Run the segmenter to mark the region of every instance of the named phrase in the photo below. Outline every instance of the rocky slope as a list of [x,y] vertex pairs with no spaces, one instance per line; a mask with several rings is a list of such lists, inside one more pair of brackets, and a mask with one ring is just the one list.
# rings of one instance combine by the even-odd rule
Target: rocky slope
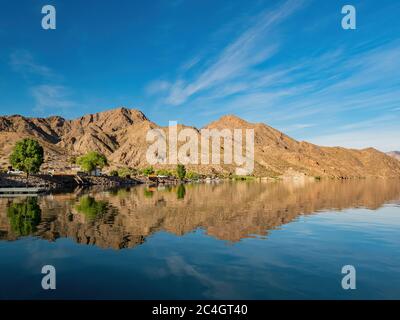
[[[44,146],[46,153],[46,162],[43,166],[43,170],[54,168],[59,171],[66,171],[70,166],[69,159],[73,156],[78,156],[92,150],[104,153],[109,159],[112,167],[145,167],[149,165],[146,159],[146,152],[150,144],[146,142],[146,136],[148,129],[161,128],[146,118],[144,114],[138,110],[122,108],[84,116],[78,119],[67,120],[60,117],[38,118],[27,118],[17,115],[0,117],[0,166],[4,168],[8,165],[8,157],[16,141],[24,137],[34,137]],[[349,149],[338,147],[320,147],[307,142],[299,142],[273,128],[261,123],[253,124],[234,116],[229,115],[221,118],[205,127],[211,129],[244,129],[249,128],[254,129],[255,139],[255,167],[254,174],[261,176],[312,176],[344,178],[369,177],[400,177],[400,162],[382,152],[371,148],[361,150]],[[231,173],[235,171],[236,165],[188,165],[189,169],[204,173],[216,172],[223,173]],[[187,128],[179,125],[179,130]]]

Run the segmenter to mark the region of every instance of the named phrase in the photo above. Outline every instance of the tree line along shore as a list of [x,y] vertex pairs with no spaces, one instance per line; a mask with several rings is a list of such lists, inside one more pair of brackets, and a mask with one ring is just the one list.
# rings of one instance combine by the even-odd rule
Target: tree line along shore
[[155,170],[152,166],[140,169],[132,168],[121,168],[108,171],[107,174],[102,172],[103,169],[109,166],[107,158],[99,152],[91,151],[80,157],[71,159],[72,163],[78,165],[81,170],[74,174],[66,174],[54,172],[43,173],[40,169],[44,162],[44,148],[34,139],[25,138],[17,142],[9,158],[10,166],[0,172],[0,188],[19,188],[34,187],[46,190],[69,188],[80,186],[89,186],[98,185],[106,187],[114,187],[134,185],[145,183],[160,184],[176,184],[197,181],[214,181],[223,178],[217,175],[207,176],[191,171],[187,171],[184,165],[178,164],[175,170],[169,170],[165,169]]

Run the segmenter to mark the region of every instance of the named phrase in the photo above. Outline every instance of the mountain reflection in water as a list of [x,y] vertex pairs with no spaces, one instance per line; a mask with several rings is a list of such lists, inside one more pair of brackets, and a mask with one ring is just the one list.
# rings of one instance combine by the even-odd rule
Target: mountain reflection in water
[[232,242],[236,242],[244,238],[259,236],[267,236],[269,230],[275,229],[294,220],[299,216],[327,210],[339,210],[357,207],[364,207],[374,210],[389,202],[400,203],[400,182],[396,180],[375,180],[344,181],[340,182],[325,181],[310,183],[260,183],[254,182],[188,185],[174,187],[154,188],[143,186],[113,191],[89,191],[42,196],[37,198],[0,198],[0,240],[15,240],[20,237],[30,235],[53,241],[59,238],[70,238],[78,243],[116,249],[131,248],[143,243],[148,236],[163,230],[180,236],[200,228],[204,229],[206,234],[215,238]]

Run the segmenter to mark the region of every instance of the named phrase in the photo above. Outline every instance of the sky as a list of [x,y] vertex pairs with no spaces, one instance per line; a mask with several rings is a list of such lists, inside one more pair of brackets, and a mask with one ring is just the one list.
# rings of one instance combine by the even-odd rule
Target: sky
[[[383,151],[400,150],[400,1],[396,0],[247,0],[117,0],[113,1],[83,0],[0,0],[0,115],[20,114],[32,117],[59,115],[69,119],[122,106],[139,109],[151,120],[161,125],[176,120],[180,123],[200,127],[226,114],[234,114],[250,122],[263,122],[297,139],[323,145],[358,148],[373,147]],[[44,30],[41,25],[43,6],[49,4],[56,8],[56,30]],[[342,29],[342,6],[350,4],[356,8],[356,30]]]

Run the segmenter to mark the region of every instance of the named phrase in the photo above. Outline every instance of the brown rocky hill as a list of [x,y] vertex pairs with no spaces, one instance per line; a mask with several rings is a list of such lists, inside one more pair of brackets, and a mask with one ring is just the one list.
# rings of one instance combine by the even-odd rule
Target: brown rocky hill
[[[145,142],[148,129],[160,128],[166,132],[168,128],[158,126],[146,118],[142,112],[134,109],[119,108],[112,110],[84,116],[78,119],[67,120],[60,117],[38,118],[27,118],[17,115],[0,117],[0,167],[8,166],[8,157],[16,141],[24,137],[32,137],[36,139],[44,146],[46,153],[46,161],[42,169],[54,168],[58,170],[64,170],[70,166],[69,159],[73,156],[78,156],[93,150],[104,153],[110,161],[112,167],[147,167],[146,152],[150,143]],[[382,152],[371,148],[360,150],[337,147],[320,147],[307,142],[299,142],[273,128],[261,123],[253,124],[234,116],[229,115],[221,118],[205,127],[209,129],[254,129],[255,143],[255,167],[254,174],[258,176],[294,176],[302,175],[311,176],[348,178],[363,177],[400,177],[400,162]],[[221,173],[231,173],[235,172],[236,164],[231,165],[189,165],[188,169],[204,173],[216,172]],[[187,127],[179,125],[179,131]],[[223,144],[221,144],[221,153],[223,153]]]

